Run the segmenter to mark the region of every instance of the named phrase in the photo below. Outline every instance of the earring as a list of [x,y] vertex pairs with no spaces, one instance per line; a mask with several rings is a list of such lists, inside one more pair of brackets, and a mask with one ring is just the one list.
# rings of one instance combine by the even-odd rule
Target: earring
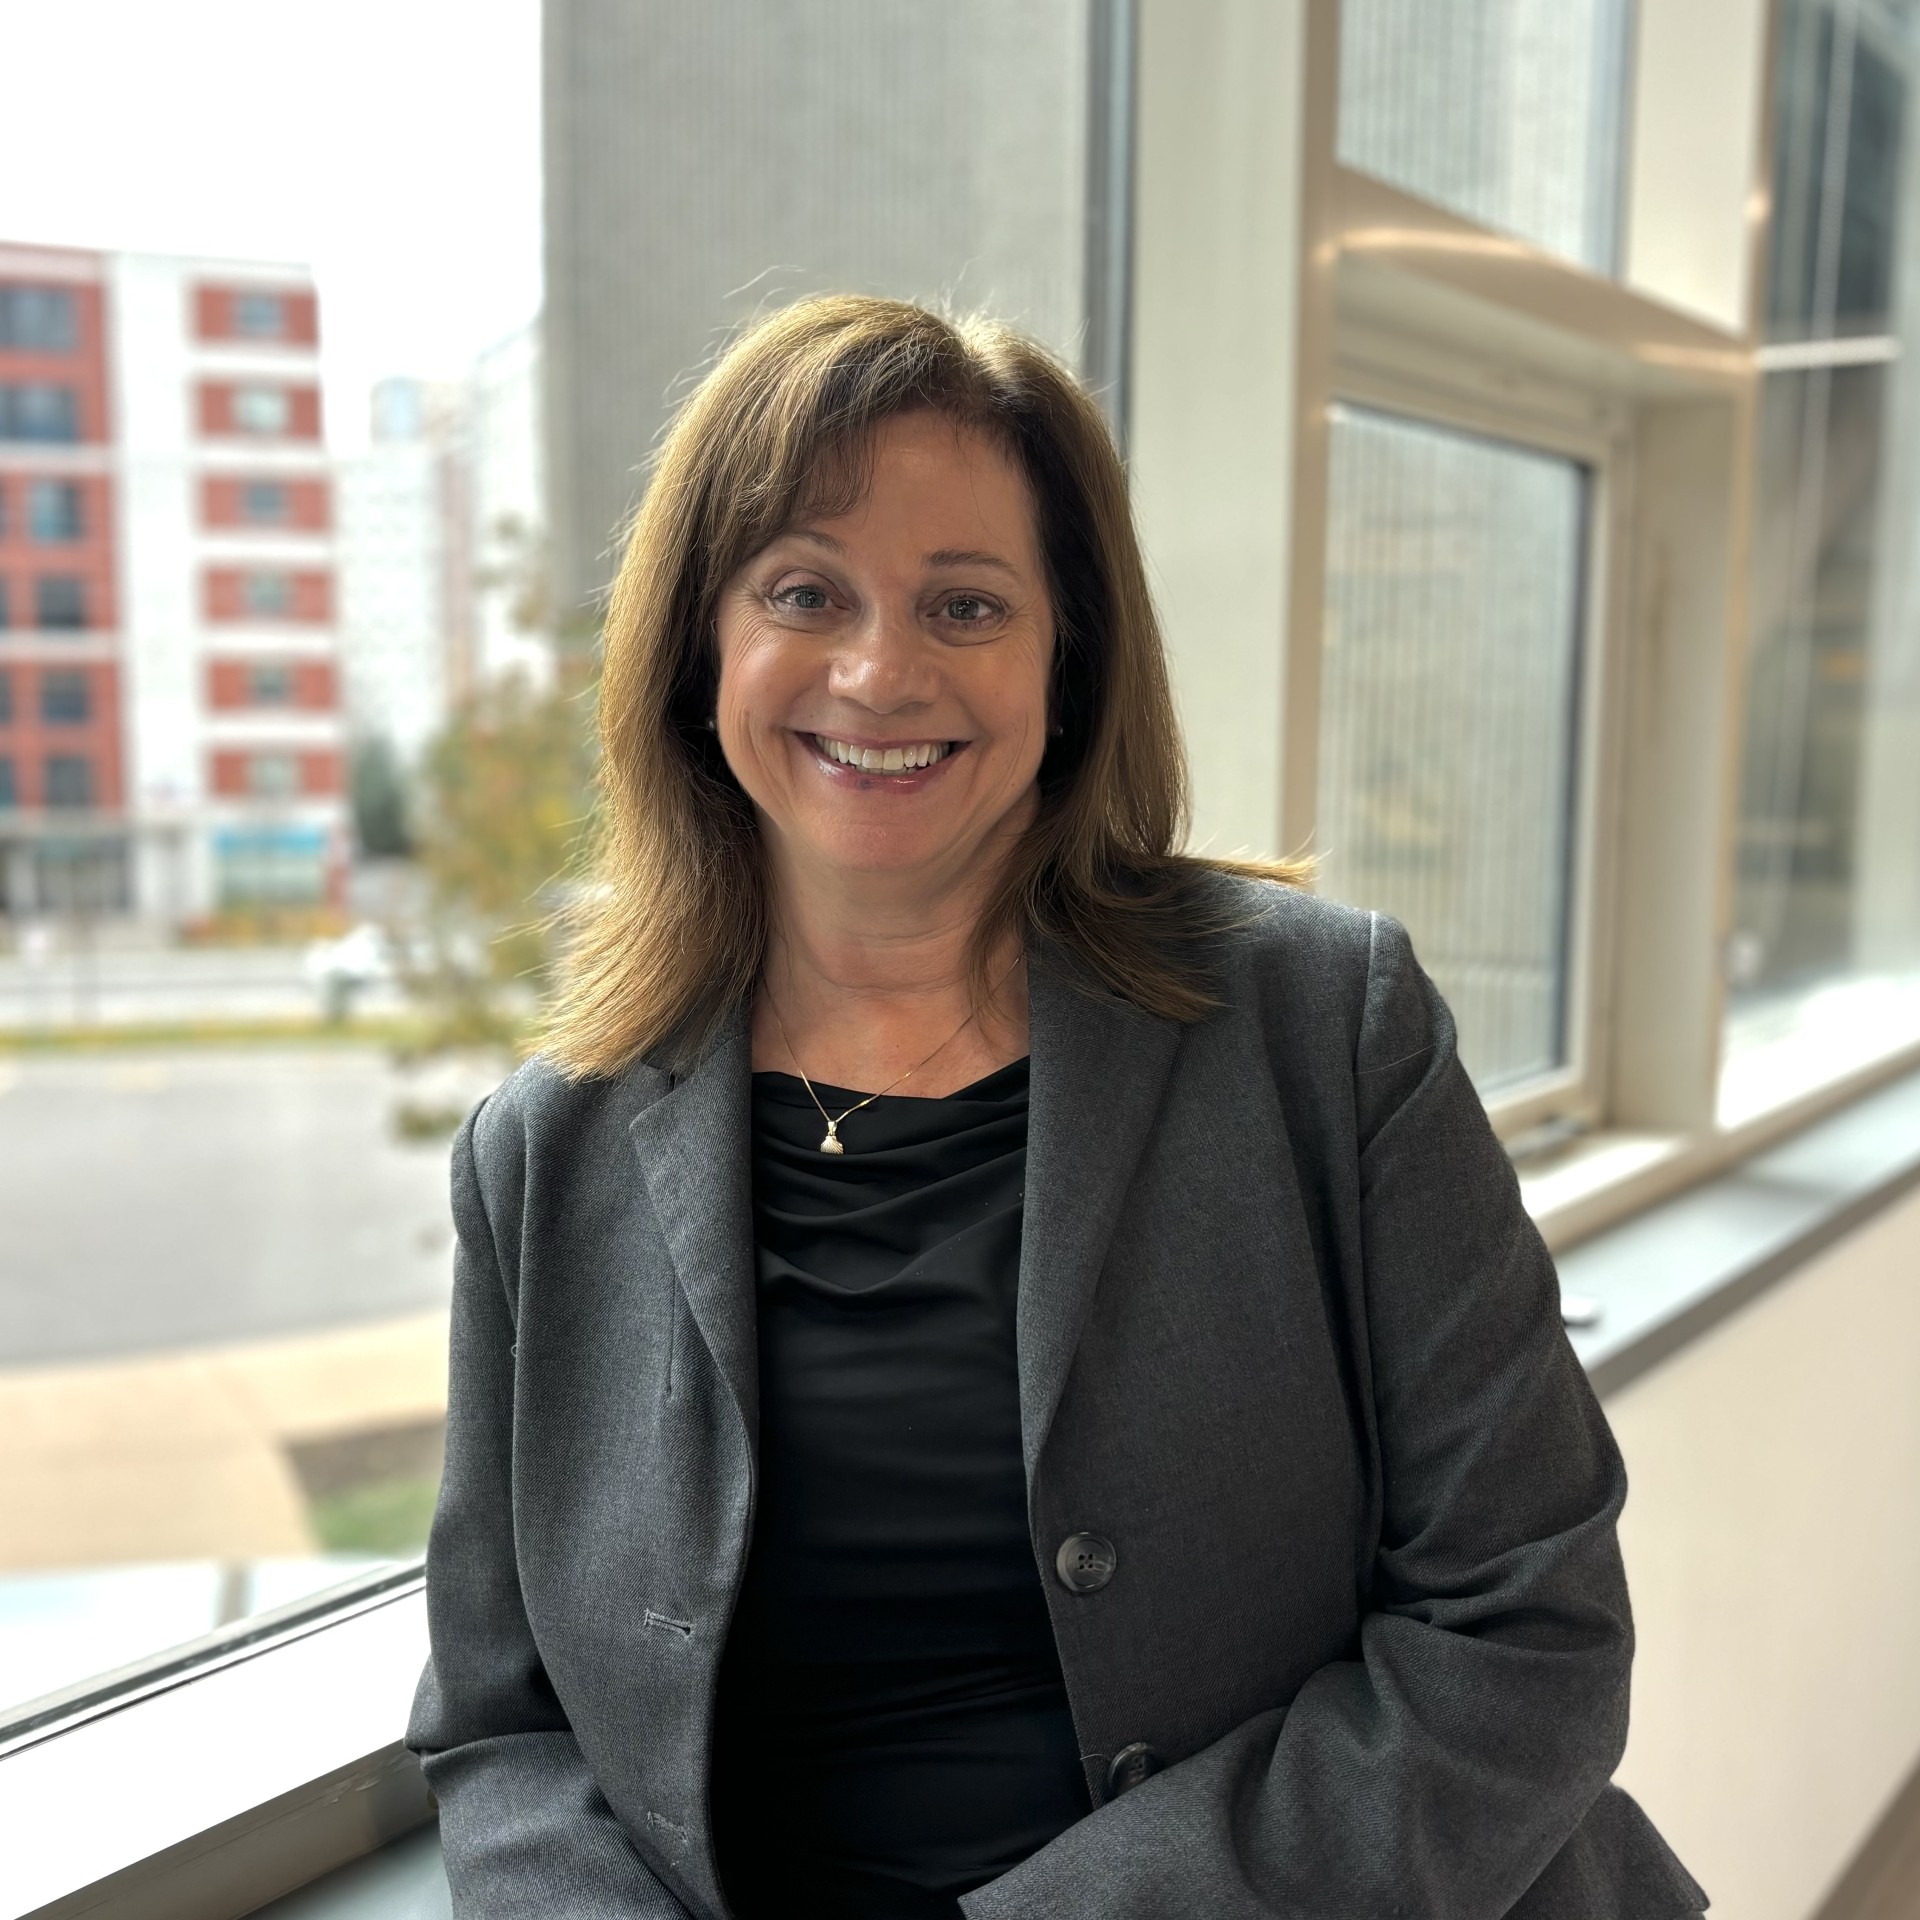
[[717,732],[717,714],[710,714],[705,723],[706,730],[710,732]]
[[1058,738],[1064,733],[1064,724],[1057,720],[1050,725],[1048,730],[1050,737]]

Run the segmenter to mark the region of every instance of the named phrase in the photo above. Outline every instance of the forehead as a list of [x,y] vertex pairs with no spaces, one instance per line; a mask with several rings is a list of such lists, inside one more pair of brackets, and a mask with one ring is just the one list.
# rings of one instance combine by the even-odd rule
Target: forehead
[[941,414],[922,411],[893,416],[876,427],[858,465],[856,490],[800,510],[785,531],[825,533],[843,544],[871,538],[927,536],[932,547],[977,546],[987,541],[1005,549],[1008,560],[1036,561],[1038,550],[1032,495],[1024,472],[995,437]]

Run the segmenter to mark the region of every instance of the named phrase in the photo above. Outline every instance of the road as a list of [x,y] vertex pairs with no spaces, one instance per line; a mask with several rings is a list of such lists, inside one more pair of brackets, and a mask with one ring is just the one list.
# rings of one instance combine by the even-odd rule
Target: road
[[245,1046],[0,1055],[0,1368],[222,1343],[403,1315],[443,1305],[449,1292],[451,1244],[445,1142],[404,1143],[392,1133],[391,1108],[407,1088],[380,1050],[341,1044],[292,1047]]
[[[0,955],[0,1030],[232,1021],[309,1020],[322,1010],[318,986],[305,970],[305,948],[173,948],[102,946],[98,948]],[[402,1001],[392,986],[379,986],[358,996],[357,1012],[392,1012]]]

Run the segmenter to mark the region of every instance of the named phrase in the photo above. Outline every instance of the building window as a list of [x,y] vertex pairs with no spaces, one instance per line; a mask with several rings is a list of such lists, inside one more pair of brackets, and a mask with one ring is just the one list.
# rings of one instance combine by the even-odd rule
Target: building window
[[1562,0],[1517,7],[1509,0],[1342,0],[1338,143],[1340,161],[1480,222],[1605,273],[1617,265],[1623,169],[1627,58],[1631,8],[1627,0]]
[[250,615],[268,618],[284,617],[292,611],[294,594],[291,576],[283,572],[257,571],[242,575],[242,601],[245,612]]
[[62,385],[29,382],[0,385],[0,440],[48,443],[72,443],[79,439],[78,395],[74,388]]
[[18,790],[16,764],[12,756],[0,756],[0,809],[10,809],[18,806]]
[[83,499],[81,486],[76,482],[41,479],[29,482],[27,522],[29,538],[40,543],[68,543],[81,539],[83,532]]
[[270,525],[284,524],[290,517],[290,498],[288,486],[278,481],[253,480],[241,483],[238,496],[240,517],[249,524]]
[[297,756],[286,753],[256,753],[250,757],[248,765],[248,788],[253,797],[264,799],[285,799],[297,795],[300,787],[300,768]]
[[94,793],[91,762],[81,755],[53,755],[45,763],[45,803],[49,808],[68,809],[83,809],[93,805]]
[[251,665],[248,672],[248,696],[251,704],[262,706],[287,706],[293,703],[295,691],[294,676],[291,665],[284,662],[258,662]]
[[1586,470],[1571,460],[1382,413],[1344,407],[1336,410],[1331,453],[1319,816],[1326,892],[1403,919],[1458,1018],[1461,1054],[1483,1094],[1540,1077],[1568,1063],[1569,939],[1577,717],[1583,621]]
[[282,435],[288,431],[291,421],[291,399],[286,389],[274,386],[247,386],[235,389],[232,398],[232,420],[238,431],[266,436]]
[[10,599],[9,584],[6,579],[0,577],[0,631],[7,631],[11,625],[10,614]]
[[223,830],[215,836],[216,883],[221,907],[314,905],[326,895],[326,841],[323,829],[287,827]]
[[35,580],[35,624],[41,630],[80,630],[86,626],[86,600],[83,582],[78,577],[59,575],[43,575]]
[[286,331],[285,306],[281,296],[270,293],[251,292],[234,295],[232,303],[232,323],[237,334],[255,338],[282,338]]
[[42,721],[51,724],[82,724],[90,718],[91,708],[89,679],[83,671],[62,670],[43,673],[40,684],[40,710]]
[[14,719],[13,688],[12,676],[6,671],[0,668],[0,724],[10,723]]
[[0,287],[0,347],[24,351],[67,352],[74,350],[77,334],[75,297],[69,290],[12,285]]

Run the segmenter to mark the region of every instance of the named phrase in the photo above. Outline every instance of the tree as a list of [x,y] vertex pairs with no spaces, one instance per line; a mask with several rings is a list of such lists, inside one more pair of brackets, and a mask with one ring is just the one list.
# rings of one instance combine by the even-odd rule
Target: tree
[[589,808],[592,771],[590,692],[545,691],[515,675],[483,689],[462,705],[424,756],[416,844],[428,887],[426,943],[408,966],[409,983],[428,1020],[419,1048],[428,1053],[479,1046],[521,1050],[536,1023],[555,959],[553,919],[574,876]]

